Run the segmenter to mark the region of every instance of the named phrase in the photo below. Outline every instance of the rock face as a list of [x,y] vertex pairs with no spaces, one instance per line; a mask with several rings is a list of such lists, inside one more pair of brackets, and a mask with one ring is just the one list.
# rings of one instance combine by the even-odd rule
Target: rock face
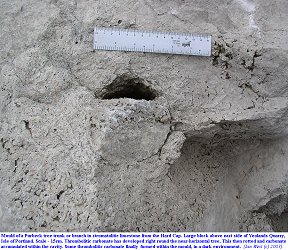
[[[96,1],[88,0],[2,0],[0,11],[1,33],[0,48],[1,66],[0,123],[0,231],[234,231],[287,231],[288,209],[288,67],[287,22],[288,2],[284,0],[275,2],[255,0],[212,1],[184,0],[165,1],[155,0]],[[213,34],[213,56],[205,57],[123,52],[94,51],[92,47],[94,25],[99,26]]]

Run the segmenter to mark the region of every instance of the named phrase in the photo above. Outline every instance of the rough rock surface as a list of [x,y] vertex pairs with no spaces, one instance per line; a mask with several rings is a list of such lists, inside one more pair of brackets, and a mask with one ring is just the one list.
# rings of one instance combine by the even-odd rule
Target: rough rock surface
[[[0,120],[0,231],[7,231],[246,231],[287,231],[288,209],[288,81],[288,29],[287,24],[288,2],[284,0],[275,1],[245,0],[204,1],[196,0],[97,0],[0,0],[0,65],[1,69]],[[97,26],[213,34],[213,57],[200,57],[143,53],[92,51],[93,27]]]

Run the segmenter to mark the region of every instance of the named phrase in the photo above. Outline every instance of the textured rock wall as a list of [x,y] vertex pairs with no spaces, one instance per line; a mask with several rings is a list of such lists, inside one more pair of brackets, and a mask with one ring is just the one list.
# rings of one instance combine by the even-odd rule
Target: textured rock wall
[[[270,2],[241,0],[217,1],[176,0],[172,1],[132,0],[41,0],[1,0],[0,11],[1,36],[0,43],[1,70],[0,119],[0,230],[5,231],[194,231],[287,231],[288,206],[287,202],[288,168],[287,163],[288,143],[286,138],[288,121],[288,78],[287,22],[288,2],[284,0]],[[94,25],[99,26],[213,34],[213,56],[199,57],[142,53],[94,51],[92,47]]]

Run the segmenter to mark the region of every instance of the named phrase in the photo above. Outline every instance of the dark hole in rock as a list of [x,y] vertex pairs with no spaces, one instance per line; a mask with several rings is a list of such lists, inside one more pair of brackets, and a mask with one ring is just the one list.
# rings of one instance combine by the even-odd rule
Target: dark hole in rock
[[288,230],[288,211],[284,211],[283,213],[279,215],[269,216],[268,217],[270,218],[273,230],[276,232],[287,232]]
[[157,92],[150,87],[146,85],[145,86],[144,80],[137,77],[133,78],[132,78],[125,76],[121,76],[117,78],[110,84],[110,85],[106,87],[105,91],[102,96],[102,99],[110,99],[129,98],[139,100],[154,100],[157,96]]
[[278,232],[287,232],[288,230],[288,195],[283,194],[285,195],[280,195],[276,197],[270,201],[264,206],[259,209],[259,212],[265,213],[266,215],[270,220],[273,231]]

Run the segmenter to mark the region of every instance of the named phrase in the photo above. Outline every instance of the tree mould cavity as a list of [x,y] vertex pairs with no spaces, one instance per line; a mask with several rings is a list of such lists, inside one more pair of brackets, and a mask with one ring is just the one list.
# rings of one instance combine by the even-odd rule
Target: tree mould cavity
[[120,75],[122,76],[117,77],[113,82],[106,87],[105,88],[100,95],[101,100],[102,99],[112,99],[127,98],[139,100],[148,100],[146,101],[154,100],[158,95],[157,91],[151,88],[149,83],[143,79],[140,78],[136,76],[133,77],[125,75]]

